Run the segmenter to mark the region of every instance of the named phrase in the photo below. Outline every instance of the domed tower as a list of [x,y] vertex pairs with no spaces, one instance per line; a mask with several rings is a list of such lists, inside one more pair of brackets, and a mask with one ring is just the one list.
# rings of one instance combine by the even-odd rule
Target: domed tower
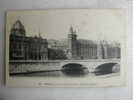
[[21,22],[20,20],[17,20],[13,25],[11,28],[10,33],[10,57],[9,55],[11,61],[12,60],[25,60],[25,45],[26,35],[25,37],[26,33],[25,35],[26,32],[24,26]]
[[24,26],[21,22],[20,20],[17,20],[13,25],[11,29],[11,35],[20,36],[25,36],[26,34],[25,35],[26,32]]
[[75,59],[77,56],[77,37],[76,32],[71,25],[69,32],[71,33],[69,34],[68,35],[68,50],[69,48],[68,57],[70,59]]

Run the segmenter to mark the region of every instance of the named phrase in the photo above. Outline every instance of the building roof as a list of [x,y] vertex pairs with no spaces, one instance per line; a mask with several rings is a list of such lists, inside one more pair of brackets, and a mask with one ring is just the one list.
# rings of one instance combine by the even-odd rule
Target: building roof
[[17,35],[20,36],[25,36],[25,32],[26,34],[24,26],[21,22],[20,20],[17,20],[13,25],[11,29],[11,34]]
[[92,40],[79,39],[78,38],[78,43],[82,44],[83,45],[96,45],[97,43]]

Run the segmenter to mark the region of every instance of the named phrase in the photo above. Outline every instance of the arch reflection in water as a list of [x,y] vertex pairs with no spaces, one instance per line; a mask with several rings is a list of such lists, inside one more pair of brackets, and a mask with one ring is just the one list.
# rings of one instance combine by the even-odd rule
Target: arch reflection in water
[[80,64],[76,63],[71,63],[64,65],[62,68],[63,75],[64,74],[70,76],[82,76],[88,74],[89,72],[88,68]]
[[116,63],[105,63],[100,65],[95,69],[94,73],[97,75],[101,75],[113,73],[117,73],[120,72],[120,64]]

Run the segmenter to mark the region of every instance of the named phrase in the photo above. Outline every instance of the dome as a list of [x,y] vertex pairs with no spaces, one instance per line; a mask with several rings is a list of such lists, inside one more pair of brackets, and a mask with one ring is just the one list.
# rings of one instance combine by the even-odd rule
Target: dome
[[25,36],[25,30],[24,26],[21,22],[20,20],[17,20],[13,25],[11,29],[11,34],[19,36]]

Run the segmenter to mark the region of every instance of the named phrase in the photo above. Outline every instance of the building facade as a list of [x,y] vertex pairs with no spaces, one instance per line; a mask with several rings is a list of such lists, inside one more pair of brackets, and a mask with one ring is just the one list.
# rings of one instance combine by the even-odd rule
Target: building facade
[[10,45],[9,56],[10,60],[47,60],[48,58],[48,45],[47,40],[40,37],[28,37],[26,36],[26,32],[24,27],[20,21],[18,20],[17,20],[14,25],[13,25],[11,29],[10,40]]
[[76,31],[72,29],[74,28],[70,27],[70,32],[69,30],[70,34],[68,34],[68,52],[69,50],[68,54],[68,58],[71,59],[96,59],[97,57],[97,44],[93,42],[95,41],[81,39],[77,39]]
[[72,28],[74,27],[70,27],[69,34],[68,33],[68,38],[65,40],[47,40],[49,41],[48,44],[49,46],[48,47],[54,50],[62,50],[63,52],[63,53],[67,56],[63,58],[71,59],[75,59],[79,60],[84,59],[105,59],[116,58],[120,58],[120,44],[116,42],[110,43],[106,42],[108,41],[103,40],[98,42],[90,40],[80,39],[77,38],[77,36],[76,31]]
[[113,43],[108,43],[108,42],[104,40],[105,41],[94,42],[96,41],[82,39],[78,39],[76,32],[73,28],[74,27],[70,27],[69,33],[67,38],[62,40],[50,40],[44,39],[40,36],[36,37],[30,37],[26,36],[26,31],[23,24],[22,24],[19,20],[15,22],[11,29],[10,40],[10,60],[61,60],[72,59],[76,60],[89,59],[105,59],[120,58],[120,44],[115,42]]

